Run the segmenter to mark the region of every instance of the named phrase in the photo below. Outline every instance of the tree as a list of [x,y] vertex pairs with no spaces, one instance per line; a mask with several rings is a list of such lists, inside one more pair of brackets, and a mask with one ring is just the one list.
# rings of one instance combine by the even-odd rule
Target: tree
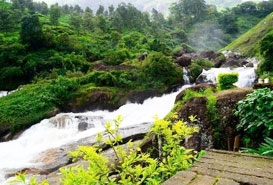
[[171,8],[170,9],[171,15],[176,19],[183,22],[184,25],[186,25],[194,23],[201,20],[205,15],[206,13],[206,5],[204,0],[179,0],[179,2],[177,3],[172,4]]
[[82,18],[79,14],[75,13],[73,13],[70,18],[70,25],[74,27],[75,31],[76,29],[79,35],[79,32],[81,28],[82,22]]
[[50,20],[51,24],[55,25],[56,27],[59,23],[59,19],[61,15],[61,11],[60,7],[56,6],[57,5],[52,5],[50,8],[49,15],[50,13]]
[[74,7],[74,11],[79,14],[82,13],[83,13],[83,12],[82,8],[78,5],[75,5]]
[[114,13],[114,6],[112,5],[111,4],[108,8],[109,13],[109,17],[112,17]]
[[112,19],[112,25],[119,30],[125,29],[129,29],[142,30],[145,25],[146,25],[145,22],[144,17],[141,11],[140,11],[131,4],[129,3],[130,4],[121,3],[115,11],[113,16]]
[[12,8],[15,9],[24,10],[26,6],[25,5],[25,1],[23,0],[11,0],[12,4]]
[[96,16],[103,15],[104,11],[104,6],[100,5],[97,11],[96,12]]
[[38,49],[42,47],[43,47],[44,39],[42,30],[42,26],[40,23],[39,18],[37,14],[32,14],[34,15],[30,15],[23,18],[22,23],[20,34],[20,38],[22,43],[25,44],[27,44],[30,49]]
[[33,5],[35,10],[36,11],[44,15],[47,15],[49,11],[48,6],[45,2],[40,3],[39,1],[38,3],[36,2],[35,1]]
[[88,6],[85,10],[83,17],[82,22],[83,27],[85,30],[92,31],[94,27],[93,14],[92,10],[91,10]]
[[15,27],[16,20],[14,16],[12,11],[2,8],[0,8],[0,31],[8,31]]

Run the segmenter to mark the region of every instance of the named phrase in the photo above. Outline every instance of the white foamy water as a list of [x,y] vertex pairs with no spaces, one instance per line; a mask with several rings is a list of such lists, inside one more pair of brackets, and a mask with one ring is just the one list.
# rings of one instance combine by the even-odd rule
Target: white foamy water
[[[82,113],[61,113],[52,118],[43,120],[39,123],[26,130],[18,139],[12,141],[0,143],[0,183],[4,184],[6,174],[10,174],[24,168],[30,168],[37,167],[42,164],[32,162],[37,156],[41,152],[47,149],[56,147],[75,142],[80,139],[93,135],[104,130],[104,124],[105,122],[114,120],[118,115],[122,115],[123,121],[120,128],[153,121],[153,118],[156,114],[160,119],[166,116],[173,107],[176,95],[183,89],[189,86],[184,86],[176,92],[164,95],[161,97],[150,98],[144,101],[143,104],[132,103],[128,103],[117,110],[112,112],[106,111],[93,111]],[[78,131],[78,126],[80,122],[86,122],[88,125],[88,129],[84,131]]]
[[238,79],[238,80],[234,85],[238,87],[251,87],[254,83],[257,77],[256,73],[254,68],[246,67],[240,67],[238,68],[231,69],[229,68],[212,68],[209,70],[203,70],[202,74],[200,74],[206,78],[205,82],[210,83],[214,83],[214,85],[217,81],[217,78],[220,73],[227,73],[236,72],[239,74]]
[[0,98],[7,95],[8,93],[8,91],[0,91]]
[[[104,124],[105,122],[114,120],[118,115],[122,115],[123,121],[120,127],[125,127],[153,121],[153,117],[156,115],[160,118],[162,118],[169,113],[173,106],[176,96],[180,91],[189,86],[184,86],[176,92],[164,95],[160,97],[156,97],[145,100],[142,104],[132,103],[128,103],[117,110],[112,112],[106,111],[93,111],[81,113],[61,113],[52,118],[43,120],[39,123],[26,130],[18,139],[12,141],[0,143],[0,185],[7,185],[5,176],[24,168],[33,168],[43,165],[38,162],[33,162],[39,155],[39,153],[48,149],[58,147],[67,144],[74,143],[81,139],[94,135],[98,132],[104,130]],[[253,68],[240,68],[234,69],[220,68],[218,69],[212,69],[208,71],[203,71],[203,73],[207,79],[215,83],[216,83],[216,77],[220,73],[232,72],[234,71],[239,73],[239,80],[237,84],[238,87],[248,87],[252,85],[256,77],[255,72]],[[78,125],[82,122],[87,123],[87,130],[83,131],[78,131]]]

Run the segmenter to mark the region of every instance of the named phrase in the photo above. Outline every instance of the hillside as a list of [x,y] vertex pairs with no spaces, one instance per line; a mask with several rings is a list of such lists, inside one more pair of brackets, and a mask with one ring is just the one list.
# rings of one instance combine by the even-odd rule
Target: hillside
[[246,56],[255,56],[259,57],[259,48],[260,48],[259,44],[262,38],[268,33],[272,30],[273,18],[273,13],[271,13],[264,19],[257,24],[257,25],[247,32],[224,48],[221,50],[230,50],[234,51],[239,52]]

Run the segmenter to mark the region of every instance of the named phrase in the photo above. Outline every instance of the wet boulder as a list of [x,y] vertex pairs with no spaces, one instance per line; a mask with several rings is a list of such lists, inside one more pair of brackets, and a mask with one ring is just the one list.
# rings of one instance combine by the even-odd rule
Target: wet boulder
[[80,122],[78,125],[78,130],[81,131],[87,130],[88,126],[88,123],[86,122]]

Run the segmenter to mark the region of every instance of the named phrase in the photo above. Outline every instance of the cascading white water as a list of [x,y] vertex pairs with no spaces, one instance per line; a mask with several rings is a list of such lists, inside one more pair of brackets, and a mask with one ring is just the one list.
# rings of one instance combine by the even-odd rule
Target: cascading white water
[[183,67],[183,76],[184,84],[190,84],[189,71],[187,68]]
[[[61,113],[52,118],[43,120],[39,123],[26,130],[18,139],[12,141],[0,143],[0,184],[5,182],[5,174],[11,174],[23,168],[34,168],[42,164],[32,162],[37,156],[41,152],[47,149],[56,147],[75,142],[80,139],[93,135],[100,131],[104,131],[104,123],[115,119],[118,115],[122,115],[123,121],[120,128],[153,121],[153,118],[156,114],[159,118],[163,118],[172,109],[176,96],[180,91],[189,86],[184,86],[176,92],[164,95],[161,97],[156,97],[145,100],[143,104],[131,103],[129,102],[114,112],[102,111],[93,111],[82,113]],[[86,122],[89,129],[81,132],[77,129],[80,122]]]
[[203,78],[203,81],[207,83],[214,83],[214,85],[217,81],[217,78],[220,73],[227,73],[236,72],[239,74],[238,79],[238,80],[234,85],[238,87],[251,87],[254,83],[257,77],[256,73],[254,68],[246,67],[241,67],[232,69],[228,68],[212,68],[208,70],[203,70],[202,74],[200,76],[204,77]]
[[0,91],[0,98],[7,95],[8,93],[8,91]]
[[[184,86],[176,92],[164,95],[160,97],[156,97],[145,100],[143,104],[130,103],[130,102],[113,112],[103,111],[93,111],[82,113],[61,113],[52,118],[43,120],[39,123],[26,130],[18,139],[7,142],[0,143],[0,185],[6,185],[6,176],[24,168],[34,168],[43,165],[32,161],[37,158],[39,154],[47,149],[61,146],[70,143],[76,142],[81,139],[95,134],[100,131],[104,131],[104,123],[114,119],[121,114],[124,120],[121,125],[121,127],[125,127],[153,121],[153,118],[156,114],[159,118],[163,118],[173,107],[176,96],[180,91],[189,86]],[[236,70],[239,74],[239,78],[238,87],[250,86],[253,83],[256,76],[254,69],[246,68],[248,69],[239,68],[232,70],[219,68],[221,69],[212,69],[206,72],[207,78],[211,78],[215,83],[215,77],[220,73],[233,71]],[[87,123],[87,130],[79,132],[78,127],[81,122]]]

